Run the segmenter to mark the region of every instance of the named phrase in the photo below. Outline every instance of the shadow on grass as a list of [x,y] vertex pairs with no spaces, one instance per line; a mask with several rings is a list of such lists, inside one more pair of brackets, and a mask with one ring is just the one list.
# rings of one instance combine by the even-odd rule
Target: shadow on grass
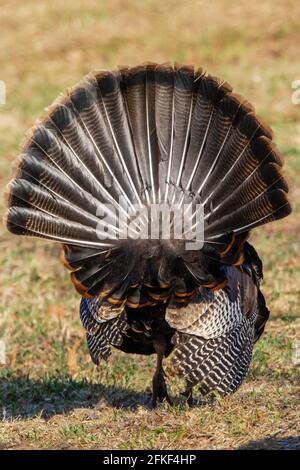
[[238,448],[240,450],[300,450],[300,436],[295,436],[279,437],[271,436],[264,439],[255,441],[250,441]]
[[[27,376],[17,376],[9,375],[0,379],[0,420],[10,420],[18,418],[29,419],[35,417],[40,417],[46,420],[57,414],[65,414],[73,410],[82,408],[97,409],[108,406],[117,409],[135,410],[139,406],[150,408],[151,395],[148,391],[138,392],[128,387],[123,387],[113,384],[92,383],[85,379],[75,379],[68,376],[48,377],[40,379],[32,379]],[[271,445],[275,438],[270,437],[262,441],[252,441],[242,448],[253,449],[266,445]],[[201,407],[216,401],[214,396],[194,398],[194,407]],[[186,406],[186,400],[179,396],[171,398],[175,406]],[[284,378],[285,382],[289,379],[289,382],[294,383],[295,378]],[[293,440],[298,439],[297,444],[300,449],[299,438],[286,438]],[[278,382],[278,375],[276,381]]]
[[138,393],[133,390],[113,385],[107,385],[91,383],[85,380],[78,380],[67,377],[59,377],[47,378],[39,380],[33,380],[25,376],[18,377],[0,378],[0,420],[8,420],[20,417],[25,418],[31,418],[35,416],[39,416],[47,419],[56,414],[63,414],[77,408],[93,408],[108,405],[116,408],[133,409],[140,405],[147,406],[148,402],[146,393]]

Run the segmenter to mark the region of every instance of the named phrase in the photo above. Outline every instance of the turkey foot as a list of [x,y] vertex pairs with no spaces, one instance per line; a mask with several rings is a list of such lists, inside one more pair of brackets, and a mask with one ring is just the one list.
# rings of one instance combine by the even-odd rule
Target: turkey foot
[[193,387],[187,385],[186,390],[180,394],[185,397],[186,397],[188,406],[191,407],[193,406]]

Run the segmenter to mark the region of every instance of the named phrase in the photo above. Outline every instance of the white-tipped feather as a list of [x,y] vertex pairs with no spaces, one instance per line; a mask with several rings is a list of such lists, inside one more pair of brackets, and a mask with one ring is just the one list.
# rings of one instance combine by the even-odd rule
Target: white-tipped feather
[[[210,218],[212,214],[218,211],[226,202],[233,194],[239,190],[239,188],[236,189],[236,190],[221,201],[218,205],[214,207],[204,216],[204,220],[206,220]],[[277,180],[275,180],[262,191],[253,199],[252,198],[253,201],[270,190],[275,184],[281,180],[282,180],[282,176],[279,176]],[[243,182],[245,184],[257,171],[261,168],[262,164],[265,159],[264,159],[247,177]]]
[[[51,156],[48,152],[46,152],[34,138],[34,135],[31,139],[39,148],[52,162],[58,170],[62,172],[65,176],[67,178],[81,191],[85,191],[75,180],[71,178],[69,174],[64,171]],[[113,204],[117,209],[121,209],[126,216],[127,212],[120,206],[116,202],[112,197],[106,189],[105,193],[109,195],[109,199],[113,202]],[[113,217],[114,217],[115,213],[110,210],[109,206],[107,206],[107,214]],[[98,204],[99,202],[92,195],[88,195],[95,200]],[[70,146],[68,146],[75,156],[76,156],[76,154],[72,149]],[[136,235],[137,233],[135,230],[131,229]],[[126,228],[128,228],[129,229],[128,225],[126,223]],[[60,130],[55,126],[57,128],[58,132]]]
[[118,209],[122,211],[123,209],[106,188],[102,185],[100,181],[98,181],[94,174],[91,171],[85,164],[83,161],[73,148],[59,128],[56,125],[50,116],[50,118],[51,122],[56,129],[60,134],[63,140],[66,144],[75,157],[82,166],[87,173],[90,178],[95,182],[97,186],[99,186],[100,191],[104,193],[108,200]]
[[77,239],[70,237],[56,236],[42,231],[36,230],[31,230],[27,229],[25,225],[11,221],[10,223],[23,229],[26,229],[26,233],[29,235],[33,235],[51,240],[56,241],[60,243],[73,245],[80,246],[88,248],[97,248],[104,247],[108,249],[115,246],[110,242],[100,242],[89,241],[81,239]]
[[172,163],[173,154],[174,134],[174,124],[175,108],[174,104],[175,100],[174,94],[174,90],[173,89],[172,104],[171,127],[170,148],[170,150],[168,158],[168,167],[166,180],[165,191],[164,203],[167,203],[168,199],[169,188],[170,182],[170,178]]
[[[50,119],[52,123],[56,129],[60,134],[68,147],[71,151],[75,157],[80,163],[85,170],[94,182],[98,185],[100,189],[105,195],[110,202],[115,206],[118,211],[122,212],[124,216],[128,215],[126,210],[119,204],[105,187],[99,182],[95,176],[85,164],[75,151],[61,131],[56,125],[54,121],[53,121],[50,116]],[[127,225],[127,228],[137,235],[138,233],[137,231]],[[107,212],[107,213],[113,216],[114,216],[114,214],[108,207]]]
[[142,205],[142,202],[135,186],[132,179],[124,158],[121,151],[120,146],[119,148],[117,137],[116,137],[112,126],[109,117],[109,115],[106,108],[105,102],[102,95],[100,90],[100,93],[105,113],[109,127],[113,140],[115,146],[120,159],[125,172],[131,185],[136,197],[139,204]]
[[246,225],[240,227],[234,230],[234,232],[238,234],[250,229],[255,225],[262,223],[265,220],[269,217],[273,216],[278,212],[285,207],[289,207],[289,203],[287,201],[286,203],[277,208],[268,214],[267,214],[261,218],[254,221],[253,222]]
[[[208,179],[215,167],[218,161],[225,144],[230,133],[232,128],[232,126],[230,126],[223,141],[219,150],[209,170],[203,181],[200,185],[197,190],[197,193],[200,194],[205,185]],[[188,188],[191,183],[195,173],[196,169],[196,167],[189,181]],[[212,116],[211,114],[210,121],[208,127],[209,127],[211,120]],[[208,134],[206,134],[205,139],[207,135]],[[202,154],[202,149],[201,152]]]
[[148,75],[146,70],[146,84],[145,86],[146,90],[145,94],[146,108],[146,120],[147,142],[148,152],[149,166],[150,178],[152,194],[152,200],[153,204],[156,204],[156,190],[154,181],[153,168],[153,162],[151,144],[150,128],[149,121],[149,107],[148,86]]
[[103,154],[100,150],[87,125],[80,114],[77,111],[74,105],[73,106],[75,112],[78,117],[78,118],[82,124],[89,138],[97,153],[109,174],[112,176],[122,194],[130,206],[132,207],[132,203],[122,186],[118,179],[117,179],[108,163]]
[[[176,180],[176,187],[179,187],[180,185],[181,178],[184,165],[186,156],[188,140],[189,138],[191,122],[192,118],[193,106],[194,97],[192,93],[191,96],[191,100],[188,120],[186,133],[184,143],[183,150],[178,173]],[[176,203],[175,202],[176,196],[176,192],[174,192],[172,200],[172,204]]]
[[[213,112],[213,110],[212,110],[208,123],[200,149],[196,159],[196,161],[187,184],[183,191],[189,191],[191,183],[193,179],[197,169],[203,150],[209,130],[212,118]],[[181,197],[179,204],[181,208],[181,206],[184,200],[184,193]],[[200,186],[197,192],[199,195],[201,190],[201,186]],[[190,204],[189,208],[192,205]]]

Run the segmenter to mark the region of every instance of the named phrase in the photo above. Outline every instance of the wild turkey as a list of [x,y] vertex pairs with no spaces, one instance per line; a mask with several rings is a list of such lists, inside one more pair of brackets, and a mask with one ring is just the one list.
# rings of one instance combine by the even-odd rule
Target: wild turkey
[[[7,228],[14,234],[40,237],[63,243],[62,260],[69,270],[76,289],[81,295],[80,316],[85,329],[91,358],[96,364],[110,355],[112,346],[128,353],[157,354],[157,367],[153,379],[152,405],[164,399],[169,401],[162,364],[164,358],[172,352],[170,370],[185,379],[187,403],[192,403],[192,388],[197,384],[203,396],[213,391],[224,395],[234,392],[246,376],[254,343],[263,332],[269,313],[259,286],[262,278],[262,264],[255,250],[247,240],[250,229],[286,216],[291,210],[287,197],[287,185],[281,173],[282,159],[272,141],[272,131],[256,115],[252,106],[233,91],[229,84],[190,66],[163,64],[147,64],[129,68],[91,73],[50,107],[47,116],[30,130],[8,190]],[[195,228],[196,203],[204,207],[204,237],[202,249],[187,249],[185,232],[182,237],[174,235],[174,215],[170,219],[170,239],[165,239],[160,229],[157,239],[139,238],[141,232],[152,220],[148,210],[154,203],[184,208]],[[119,226],[113,219],[99,235],[99,215],[105,203],[111,213],[125,210],[120,203],[120,195],[129,207],[146,207],[146,212],[133,211],[124,221],[129,234],[126,239],[120,237]]]

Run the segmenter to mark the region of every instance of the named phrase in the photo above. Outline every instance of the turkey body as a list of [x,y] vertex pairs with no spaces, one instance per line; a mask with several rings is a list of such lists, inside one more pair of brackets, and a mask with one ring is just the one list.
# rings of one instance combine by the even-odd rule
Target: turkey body
[[162,359],[174,351],[171,366],[178,375],[185,378],[187,386],[185,394],[192,405],[192,389],[197,383],[203,396],[212,391],[216,391],[223,395],[233,393],[242,382],[248,370],[254,344],[263,332],[269,313],[259,286],[262,275],[260,258],[248,242],[244,248],[246,253],[244,262],[241,266],[228,268],[227,276],[229,280],[225,288],[214,292],[207,288],[200,288],[198,298],[193,302],[180,307],[170,308],[168,303],[138,308],[125,307],[117,318],[98,324],[97,315],[99,308],[95,299],[82,299],[80,313],[82,322],[87,331],[87,341],[92,360],[97,366],[102,359],[107,359],[111,353],[111,346],[124,352],[146,355],[157,353],[160,360],[158,364],[159,377],[158,384],[153,383],[153,394],[152,405],[156,406],[157,400],[170,399],[164,385],[160,393],[155,393],[165,382],[162,366]]
[[[251,229],[289,215],[291,210],[287,197],[288,188],[282,173],[282,159],[272,140],[272,131],[255,113],[254,108],[244,99],[233,92],[229,84],[191,66],[163,64],[146,64],[135,67],[91,73],[50,107],[47,116],[29,131],[7,193],[8,207],[6,226],[14,234],[45,238],[63,244],[62,261],[71,273],[71,280],[81,296],[80,317],[85,329],[91,358],[96,364],[108,358],[113,347],[128,353],[157,355],[157,365],[153,380],[153,406],[160,400],[169,400],[163,367],[163,357],[171,356],[169,370],[185,379],[187,403],[192,403],[192,390],[196,384],[203,396],[213,391],[224,395],[235,392],[247,374],[254,344],[262,333],[269,314],[260,286],[263,275],[261,260],[248,239]],[[159,207],[158,218],[153,215],[152,209]],[[165,236],[163,223],[167,223],[169,234]],[[180,212],[181,219],[176,219],[175,210]],[[201,205],[202,219],[196,212]]]

